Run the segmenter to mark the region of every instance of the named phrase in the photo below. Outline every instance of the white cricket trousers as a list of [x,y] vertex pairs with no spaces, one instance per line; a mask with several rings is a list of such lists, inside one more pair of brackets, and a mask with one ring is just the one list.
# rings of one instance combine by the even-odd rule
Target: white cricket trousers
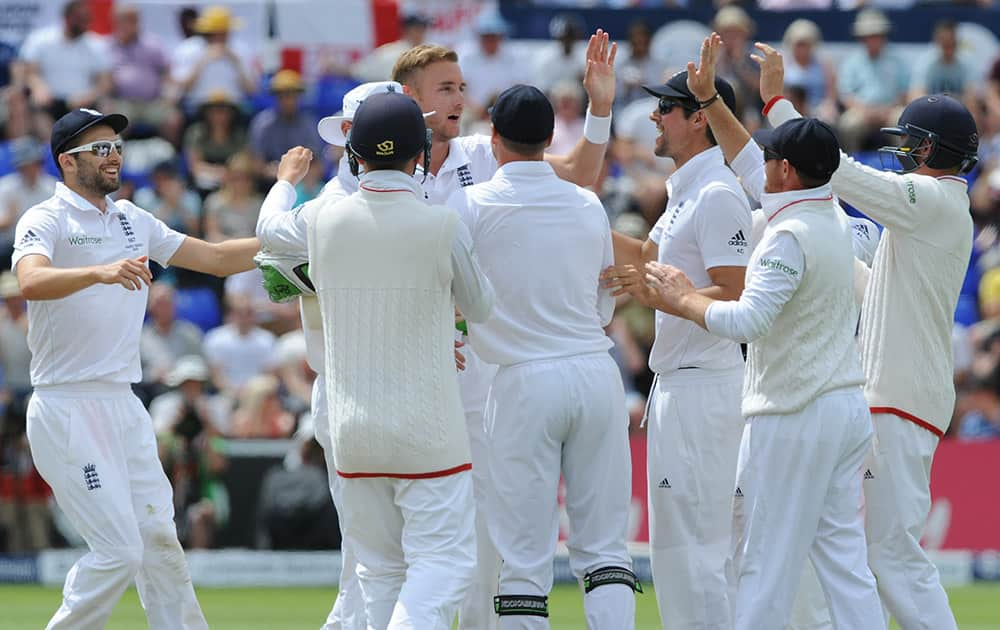
[[[500,567],[500,558],[489,535],[487,524],[489,517],[486,499],[490,482],[487,461],[487,441],[484,423],[486,402],[498,366],[482,362],[470,344],[466,344],[460,351],[466,356],[465,369],[458,374],[460,393],[470,440],[475,505],[476,509],[475,526],[477,549],[476,572],[460,606],[459,615],[459,630],[495,630],[498,626],[492,598],[497,593]],[[468,337],[462,339],[468,343]]]
[[[487,404],[487,431],[491,485],[488,501],[489,531],[502,559],[498,594],[547,597],[553,585],[553,562],[558,536],[558,490],[561,471],[566,487],[565,499],[570,528],[567,544],[572,572],[579,580],[596,569],[615,566],[631,570],[631,559],[625,544],[631,492],[631,465],[623,384],[617,366],[606,352],[499,367]],[[589,630],[634,629],[635,601],[632,589],[622,583],[596,587],[583,597]],[[498,620],[502,630],[549,628],[548,618],[528,615],[503,615]]]
[[333,606],[321,630],[365,630],[367,626],[363,599],[357,576],[357,560],[353,550],[353,545],[345,534],[344,515],[341,497],[341,479],[337,474],[331,437],[324,378],[323,373],[317,373],[312,390],[311,411],[316,439],[323,449],[331,495],[337,515],[341,536],[341,568],[337,595]]
[[875,434],[873,448],[865,464],[865,470],[871,472],[864,481],[866,508],[865,524],[868,543],[868,563],[878,582],[879,592],[888,610],[903,630],[951,630],[957,627],[937,570],[919,544],[931,504],[929,483],[932,459],[939,440],[936,435],[912,422],[894,415],[877,413],[872,416]]
[[358,575],[365,604],[369,630],[449,630],[475,569],[476,549],[474,530],[474,505],[471,472],[464,471],[453,475],[420,479],[402,479],[382,477],[342,479],[342,504],[346,514],[346,533],[353,543],[358,563]]
[[736,595],[735,630],[783,630],[788,622],[807,556],[811,559],[829,606],[835,629],[842,630],[877,630],[886,628],[873,576],[868,567],[861,507],[861,467],[871,444],[871,418],[860,388],[846,388],[824,394],[795,414],[751,416],[746,436],[748,450],[740,487],[745,499],[747,521]]
[[121,595],[134,579],[151,630],[209,628],[196,598],[175,526],[172,489],[160,462],[151,418],[127,384],[83,383],[35,389],[27,410],[27,434],[35,466],[53,491],[56,500],[91,550],[70,569],[64,585],[62,604],[48,624],[47,629],[94,630],[103,629]]
[[647,424],[647,479],[651,566],[662,627],[666,630],[731,630],[732,622],[726,567],[732,544],[733,499],[740,442],[745,422],[741,414],[743,369],[724,370],[686,369],[659,376],[651,399]]

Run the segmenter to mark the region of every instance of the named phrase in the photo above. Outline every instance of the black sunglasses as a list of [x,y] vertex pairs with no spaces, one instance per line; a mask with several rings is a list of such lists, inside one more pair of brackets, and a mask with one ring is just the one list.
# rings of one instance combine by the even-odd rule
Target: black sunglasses
[[658,101],[658,111],[660,115],[667,115],[674,109],[678,107],[690,111],[697,111],[697,109],[691,109],[690,107],[686,106],[679,101],[664,97],[661,96]]
[[763,150],[765,161],[778,160],[784,159],[781,155],[769,147],[764,146]]

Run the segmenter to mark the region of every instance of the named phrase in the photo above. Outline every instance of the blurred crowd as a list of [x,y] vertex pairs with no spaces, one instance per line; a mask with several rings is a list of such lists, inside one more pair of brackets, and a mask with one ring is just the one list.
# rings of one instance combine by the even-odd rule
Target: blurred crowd
[[[293,69],[263,72],[255,54],[231,42],[240,22],[223,6],[177,10],[177,26],[184,40],[170,51],[144,32],[139,9],[116,1],[111,36],[93,34],[88,2],[66,2],[61,21],[29,33],[13,62],[0,75],[0,302],[0,551],[27,551],[51,546],[49,491],[32,467],[24,432],[25,404],[30,391],[25,304],[9,266],[15,222],[25,209],[51,196],[56,180],[46,142],[53,120],[79,106],[124,113],[129,117],[121,198],[129,198],[179,231],[213,240],[253,235],[257,213],[283,153],[295,144],[310,147],[318,158],[299,188],[299,202],[313,198],[334,173],[340,155],[318,138],[316,120],[339,111],[342,94],[361,82],[388,79],[399,53],[426,40],[431,22],[421,14],[401,12],[400,40],[381,46],[349,67],[324,63],[317,78],[307,81]],[[225,280],[155,268],[141,348],[144,379],[135,389],[149,409],[160,438],[161,459],[174,487],[180,537],[188,547],[211,547],[228,516],[226,440],[294,438],[285,464],[265,480],[261,503],[277,512],[295,507],[273,505],[276,487],[301,490],[305,504],[327,496],[323,461],[313,440],[308,411],[313,374],[307,366],[297,303],[270,304],[255,270]],[[1000,437],[1000,110],[1000,58],[984,78],[962,54],[956,23],[940,21],[919,57],[904,59],[893,46],[891,21],[877,7],[860,10],[853,24],[854,46],[835,61],[824,46],[821,25],[803,18],[790,23],[783,36],[787,94],[799,111],[836,124],[846,149],[878,166],[879,127],[894,122],[902,106],[917,95],[944,91],[962,99],[979,118],[982,164],[971,180],[977,243],[955,321],[955,379],[960,392],[950,437],[972,440]],[[525,47],[498,13],[482,12],[458,54],[467,84],[463,128],[467,133],[489,131],[488,109],[494,96],[514,83],[533,83],[548,92],[557,114],[552,153],[567,152],[581,136],[586,100],[581,84],[587,33],[573,13],[558,14],[549,24],[550,40]],[[653,55],[654,25],[637,20],[619,38],[614,133],[600,177],[593,187],[604,203],[614,229],[644,239],[665,206],[670,161],[652,156],[656,130],[649,117],[657,102],[641,86],[661,83],[677,69]],[[623,298],[608,331],[627,386],[633,429],[638,432],[652,378],[646,363],[653,338],[653,312]],[[737,88],[737,114],[751,130],[761,123],[756,64],[750,59],[756,24],[739,5],[721,7],[709,26],[722,35],[726,50],[718,71]],[[304,536],[263,515],[264,545]],[[547,0],[547,4],[636,6],[662,3]],[[819,7],[823,0],[761,1],[761,5]],[[873,3],[897,8],[910,2]]]

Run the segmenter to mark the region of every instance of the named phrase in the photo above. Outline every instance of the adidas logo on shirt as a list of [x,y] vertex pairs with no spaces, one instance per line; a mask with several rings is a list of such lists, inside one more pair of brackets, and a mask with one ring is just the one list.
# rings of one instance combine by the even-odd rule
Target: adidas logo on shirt
[[22,248],[35,243],[40,243],[41,239],[34,231],[29,229],[25,232],[17,246]]
[[737,498],[743,498],[744,496],[743,492],[739,486],[737,486],[735,492],[734,496]]
[[661,488],[671,488],[671,486],[667,478],[664,478],[659,482],[658,487]]
[[866,470],[863,477],[864,480],[869,480],[874,479],[874,475],[872,473],[870,469],[866,469]]
[[734,234],[728,242],[729,246],[743,248],[749,245],[741,229],[738,232]]

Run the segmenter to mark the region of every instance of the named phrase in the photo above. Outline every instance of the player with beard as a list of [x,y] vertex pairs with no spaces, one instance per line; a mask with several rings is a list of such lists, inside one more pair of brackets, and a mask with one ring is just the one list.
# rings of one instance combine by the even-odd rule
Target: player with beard
[[129,123],[124,116],[77,108],[59,119],[53,127],[50,145],[62,178],[51,198],[27,210],[17,224],[12,264],[28,306],[33,394],[27,410],[27,434],[34,463],[90,550],[68,571],[61,606],[49,622],[48,629],[104,627],[122,593],[134,580],[151,629],[208,628],[195,595],[174,523],[173,491],[161,465],[150,416],[130,387],[141,379],[139,344],[151,276],[147,260],[221,276],[249,270],[260,243],[254,237],[211,244],[179,233],[129,201],[113,201],[108,195],[119,189],[123,147],[120,135]]

